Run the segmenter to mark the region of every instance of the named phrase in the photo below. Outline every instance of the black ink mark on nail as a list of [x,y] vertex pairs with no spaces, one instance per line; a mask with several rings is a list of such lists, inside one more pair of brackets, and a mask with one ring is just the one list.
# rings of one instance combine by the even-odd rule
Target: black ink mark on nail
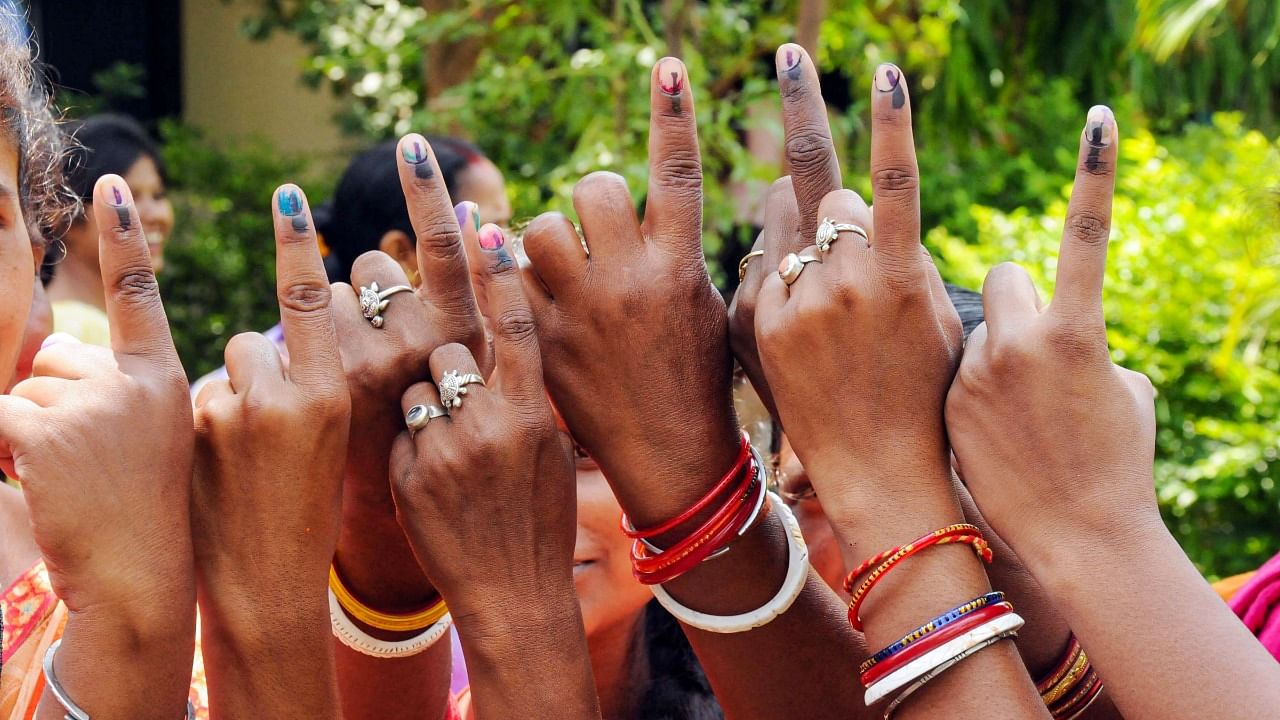
[[506,248],[503,247],[493,252],[494,256],[494,261],[490,268],[490,272],[495,273],[501,272],[511,268],[514,264],[514,260],[508,252]]
[[416,177],[420,179],[430,179],[434,174],[431,163],[425,160],[422,162],[414,165],[415,173]]
[[120,226],[124,230],[129,230],[131,226],[131,219],[128,207],[118,207],[116,209]]
[[798,60],[796,65],[787,69],[786,74],[789,80],[796,81],[800,79],[801,73],[801,68]]
[[306,233],[308,230],[308,223],[305,215],[299,214],[292,217],[292,226],[294,231],[300,233]]
[[682,114],[682,106],[681,97],[677,95],[670,97],[671,110],[675,114]]
[[897,82],[894,87],[892,97],[892,107],[895,109],[901,109],[905,104],[906,98],[901,82]]

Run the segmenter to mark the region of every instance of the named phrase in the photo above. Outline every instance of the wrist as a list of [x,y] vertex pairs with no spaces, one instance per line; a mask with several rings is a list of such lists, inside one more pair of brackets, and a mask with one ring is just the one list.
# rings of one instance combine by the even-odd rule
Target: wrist
[[1038,529],[1033,541],[1020,543],[1015,549],[1024,564],[1057,605],[1061,605],[1082,592],[1089,592],[1100,581],[1099,570],[1110,568],[1122,575],[1129,573],[1143,574],[1141,568],[1150,563],[1152,558],[1167,552],[1183,554],[1157,512],[1145,513],[1139,512],[1108,522],[1079,524],[1071,528],[1043,527]]

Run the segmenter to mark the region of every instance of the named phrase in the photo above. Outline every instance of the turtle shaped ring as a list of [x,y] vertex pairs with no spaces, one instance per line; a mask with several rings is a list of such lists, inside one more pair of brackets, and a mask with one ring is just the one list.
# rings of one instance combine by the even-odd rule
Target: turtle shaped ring
[[381,313],[389,306],[389,298],[393,295],[400,292],[412,291],[414,289],[407,285],[399,285],[380,290],[377,282],[373,282],[369,287],[361,287],[359,293],[359,303],[361,312],[374,328],[383,328],[384,320]]

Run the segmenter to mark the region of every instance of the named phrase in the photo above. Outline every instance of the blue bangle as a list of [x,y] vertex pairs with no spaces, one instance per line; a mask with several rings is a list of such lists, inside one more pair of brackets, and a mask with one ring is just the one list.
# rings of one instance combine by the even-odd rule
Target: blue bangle
[[903,636],[899,640],[875,653],[872,657],[862,663],[859,672],[864,674],[877,664],[901,652],[914,643],[935,631],[987,605],[1003,602],[1005,598],[1004,592],[994,591],[983,595],[951,609]]

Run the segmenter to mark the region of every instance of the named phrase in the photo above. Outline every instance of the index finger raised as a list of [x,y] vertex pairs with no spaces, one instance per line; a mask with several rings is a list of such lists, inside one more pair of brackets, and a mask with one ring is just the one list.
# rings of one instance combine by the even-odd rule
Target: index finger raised
[[276,267],[277,295],[286,345],[289,351],[289,377],[299,384],[329,380],[341,380],[342,374],[335,329],[330,309],[331,290],[324,268],[308,203],[301,189],[290,183],[277,188],[273,209],[277,262]]
[[176,354],[143,229],[128,185],[119,175],[110,174],[100,177],[94,188],[92,209],[99,229],[99,261],[110,331],[112,349],[119,353],[176,361]]

